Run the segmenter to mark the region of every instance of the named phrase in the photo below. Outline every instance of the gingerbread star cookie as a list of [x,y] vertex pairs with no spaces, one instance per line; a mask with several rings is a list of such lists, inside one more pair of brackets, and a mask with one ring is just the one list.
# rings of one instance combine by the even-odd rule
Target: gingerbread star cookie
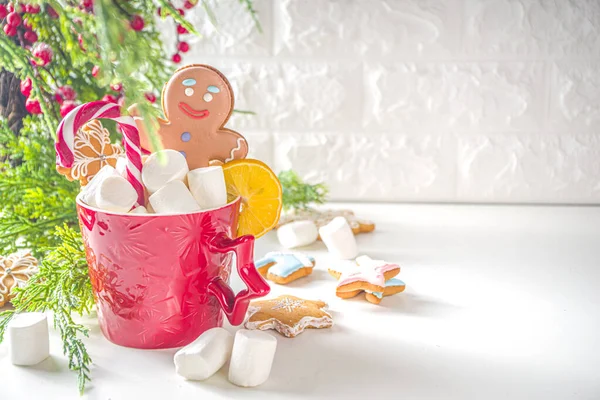
[[[232,160],[245,158],[248,151],[248,145],[244,137],[238,133],[224,127],[233,110],[234,98],[232,88],[224,75],[214,68],[206,65],[193,64],[179,68],[164,87],[162,95],[162,105],[165,119],[159,119],[156,133],[160,136],[164,148],[178,151],[185,156],[190,170],[208,166],[213,162],[224,163]],[[136,107],[132,106],[129,111],[135,118],[140,133],[141,145],[146,150],[151,150],[148,133]]]
[[360,256],[354,261],[344,261],[333,267],[328,270],[331,275],[338,279],[338,283],[336,289],[336,296],[345,299],[354,297],[364,292],[366,300],[377,305],[385,295],[387,296],[402,292],[405,288],[405,284],[401,280],[392,278],[400,272],[400,267],[396,264],[386,262],[382,260],[374,260],[367,256]]
[[341,216],[345,218],[355,235],[362,233],[372,232],[375,228],[374,222],[367,220],[361,219],[355,216],[353,211],[349,210],[325,210],[307,209],[305,210],[295,210],[281,217],[278,227],[287,223],[302,220],[310,220],[314,222],[318,228],[328,224],[330,222],[336,217]]
[[308,300],[289,295],[284,295],[273,299],[254,301],[250,303],[249,310],[249,317],[244,326],[248,329],[256,329],[261,330],[274,329],[285,337],[292,338],[303,332],[306,328],[313,328],[318,329],[331,327],[333,324],[332,316],[326,311],[327,303],[320,301]]
[[281,284],[286,284],[300,278],[311,274],[315,265],[315,259],[302,253],[296,252],[269,252],[262,258],[256,261],[255,265],[259,273],[264,277],[271,281]]
[[24,287],[27,282],[37,271],[38,260],[28,253],[16,253],[6,257],[0,256],[0,308],[15,297],[14,289],[20,287]]
[[100,121],[96,120],[92,120],[82,126],[74,138],[74,158],[73,165],[69,168],[57,166],[57,171],[71,181],[79,180],[83,187],[97,174],[100,169],[106,165],[116,166],[118,157],[125,155],[122,149],[119,145],[111,144],[109,131],[103,127]]

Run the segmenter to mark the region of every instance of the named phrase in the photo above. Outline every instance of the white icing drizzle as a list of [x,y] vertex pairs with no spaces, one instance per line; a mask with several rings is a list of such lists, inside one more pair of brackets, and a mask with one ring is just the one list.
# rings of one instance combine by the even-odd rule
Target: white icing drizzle
[[239,150],[241,149],[242,144],[244,140],[243,138],[238,138],[236,143],[237,145],[237,147],[233,148],[230,153],[230,157],[224,161],[226,163],[233,160],[234,158],[234,153]]
[[284,309],[289,312],[290,312],[297,308],[304,308],[304,301],[302,300],[293,300],[289,298],[283,298],[275,304],[272,308],[272,310],[283,309]]

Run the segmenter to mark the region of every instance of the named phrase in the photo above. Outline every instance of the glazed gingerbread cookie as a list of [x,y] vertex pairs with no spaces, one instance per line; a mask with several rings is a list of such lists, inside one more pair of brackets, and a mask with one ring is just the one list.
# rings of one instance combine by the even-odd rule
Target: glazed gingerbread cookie
[[396,264],[386,262],[382,260],[374,260],[367,256],[360,256],[354,261],[343,261],[328,270],[331,275],[338,279],[338,283],[336,289],[336,296],[345,299],[352,298],[365,291],[366,300],[376,304],[380,302],[382,297],[400,292],[404,290],[405,286],[403,282],[399,280],[392,280],[400,271],[400,266]]
[[57,165],[57,171],[71,181],[79,180],[83,187],[97,174],[100,169],[106,165],[116,167],[118,158],[125,155],[122,149],[119,145],[111,144],[110,135],[109,131],[103,127],[100,121],[96,120],[92,120],[82,126],[74,137],[73,150],[73,165],[68,168]]
[[353,211],[349,210],[335,210],[327,209],[323,210],[309,209],[304,210],[295,210],[281,217],[278,227],[294,221],[309,220],[313,221],[318,228],[319,228],[328,224],[336,217],[341,216],[345,218],[355,235],[362,233],[368,233],[375,230],[375,223],[371,221],[359,218],[355,216]]
[[279,284],[286,284],[303,277],[311,274],[315,265],[315,259],[302,253],[296,252],[269,252],[262,258],[256,261],[255,265],[259,273],[264,277]]
[[[164,148],[177,150],[185,156],[190,170],[208,166],[213,161],[225,163],[232,160],[245,158],[248,151],[248,145],[244,137],[238,133],[224,127],[233,110],[234,98],[232,89],[226,78],[214,67],[193,64],[179,68],[164,87],[162,94],[162,105],[165,119],[160,119],[157,133],[160,137]],[[150,142],[143,121],[136,117],[137,124],[140,131],[141,145],[146,150],[150,150]],[[129,111],[134,117],[139,116],[136,107],[132,106]]]
[[292,338],[303,332],[307,328],[319,329],[322,328],[330,328],[333,324],[333,320],[331,314],[326,311],[327,305],[325,302],[319,301],[308,300],[289,295],[284,295],[273,299],[265,300],[260,300],[251,302],[248,310],[250,315],[245,325],[246,329],[256,329],[261,330],[274,329],[285,337]]
[[15,297],[14,288],[24,287],[34,273],[35,274],[38,270],[38,260],[28,253],[16,253],[6,257],[0,256],[0,308]]

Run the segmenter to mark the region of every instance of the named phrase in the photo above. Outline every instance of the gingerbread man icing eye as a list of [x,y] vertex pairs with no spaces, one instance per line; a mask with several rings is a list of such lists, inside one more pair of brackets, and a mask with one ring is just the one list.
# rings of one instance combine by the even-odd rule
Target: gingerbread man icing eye
[[188,97],[193,95],[194,93],[194,89],[193,89],[189,87],[187,88],[186,88],[184,92],[187,97],[188,95]]
[[209,102],[210,102],[214,99],[213,98],[212,94],[207,92],[208,93],[205,93],[203,97],[204,101]]
[[189,86],[192,86],[196,84],[196,80],[191,78],[190,78],[182,80],[182,84],[187,87],[186,88],[184,91],[185,95],[188,96],[188,97],[193,95],[194,93],[194,89],[191,87]]

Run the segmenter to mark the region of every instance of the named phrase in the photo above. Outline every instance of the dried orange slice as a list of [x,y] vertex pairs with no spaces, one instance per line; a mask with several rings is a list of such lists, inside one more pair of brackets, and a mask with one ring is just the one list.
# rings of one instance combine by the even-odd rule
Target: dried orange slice
[[241,209],[238,223],[237,236],[252,235],[258,238],[272,229],[278,222],[282,206],[282,190],[281,185],[276,175],[267,165],[260,161],[251,159],[242,159],[229,162],[222,166],[224,172],[228,195],[231,198],[241,197]]

